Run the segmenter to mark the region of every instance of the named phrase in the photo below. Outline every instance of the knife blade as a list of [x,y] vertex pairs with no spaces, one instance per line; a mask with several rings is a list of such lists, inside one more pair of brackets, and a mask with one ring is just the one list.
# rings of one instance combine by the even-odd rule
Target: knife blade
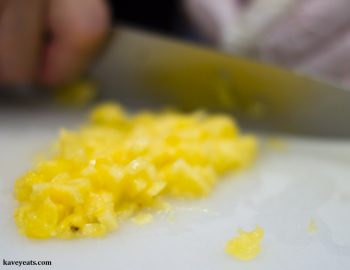
[[174,106],[178,108],[189,110],[201,108],[232,113],[245,127],[261,130],[317,136],[350,137],[350,91],[325,82],[319,81],[279,68],[250,60],[223,54],[210,49],[193,45],[137,30],[121,27],[114,30],[113,36],[105,52],[91,74],[100,84],[105,98],[116,98],[130,106]]

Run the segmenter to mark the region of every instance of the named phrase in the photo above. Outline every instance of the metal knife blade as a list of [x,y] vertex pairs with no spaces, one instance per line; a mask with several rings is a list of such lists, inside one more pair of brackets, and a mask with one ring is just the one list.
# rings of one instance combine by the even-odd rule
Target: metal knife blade
[[112,39],[105,53],[92,72],[92,76],[98,80],[104,92],[105,97],[116,98],[130,106],[137,105],[149,106],[156,104],[163,106],[170,105],[185,109],[192,109],[201,108],[232,113],[246,126],[266,130],[317,136],[327,136],[350,137],[350,91],[330,84],[305,77],[292,72],[249,60],[227,55],[208,49],[188,44],[140,31],[123,28],[119,28],[114,31]]

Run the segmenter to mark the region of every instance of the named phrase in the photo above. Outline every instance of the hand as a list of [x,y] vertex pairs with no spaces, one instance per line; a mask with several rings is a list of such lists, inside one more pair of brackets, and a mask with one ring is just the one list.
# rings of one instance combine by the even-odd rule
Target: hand
[[48,85],[54,85],[64,83],[75,78],[84,72],[108,34],[109,26],[109,15],[106,3],[102,0],[0,0],[0,84],[23,84],[40,83]]
[[202,25],[201,29],[206,33],[209,25],[212,33],[217,33],[213,39],[219,47],[233,53],[244,54],[281,65],[299,70],[312,75],[350,85],[350,0],[253,0],[249,1],[241,0],[186,0],[187,9],[197,25]]

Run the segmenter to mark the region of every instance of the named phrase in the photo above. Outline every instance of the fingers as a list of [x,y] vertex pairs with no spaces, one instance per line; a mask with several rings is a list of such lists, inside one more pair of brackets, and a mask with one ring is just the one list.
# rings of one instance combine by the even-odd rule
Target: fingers
[[52,34],[52,39],[49,44],[45,53],[41,73],[41,81],[48,85],[63,83],[73,79],[86,69],[95,54],[105,40],[109,29],[109,15],[107,7],[103,0],[52,0],[49,9],[48,22],[49,28]]
[[7,4],[8,0],[0,0],[0,16],[1,16]]
[[287,17],[283,18],[276,27],[272,27],[262,38],[260,42],[259,49],[260,55],[267,60],[286,65],[293,65],[301,61],[315,53],[321,50],[340,33],[350,25],[350,0],[303,0],[293,9]]
[[42,25],[43,15],[45,4],[45,0],[30,0],[25,1],[21,0],[11,0],[5,5],[0,21],[0,81],[4,84],[29,84],[36,79],[39,62],[38,62],[42,41],[41,39],[43,30]]

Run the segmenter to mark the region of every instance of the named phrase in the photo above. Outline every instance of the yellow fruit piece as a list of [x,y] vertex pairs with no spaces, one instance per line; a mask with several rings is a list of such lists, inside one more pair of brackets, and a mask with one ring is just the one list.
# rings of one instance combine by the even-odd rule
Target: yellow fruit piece
[[55,100],[60,104],[72,106],[84,106],[88,104],[94,100],[98,94],[97,89],[94,83],[90,81],[86,80],[81,80],[68,85],[62,88],[57,89],[55,93]]
[[226,243],[225,252],[237,258],[238,259],[246,261],[254,259],[261,251],[261,241],[264,235],[264,231],[261,227],[256,227],[256,229],[250,232],[245,232],[247,231],[240,230],[238,236],[231,239]]
[[195,197],[206,196],[211,192],[219,177],[228,172],[246,167],[253,162],[256,152],[256,139],[252,136],[241,135],[234,121],[226,115],[208,115],[203,112],[188,114],[173,112],[144,112],[134,115],[129,115],[118,104],[108,103],[96,107],[92,112],[88,122],[81,128],[75,131],[62,130],[54,145],[53,152],[48,160],[40,160],[33,169],[16,181],[15,188],[15,195],[19,203],[18,207],[15,211],[15,219],[20,231],[29,237],[38,238],[46,238],[53,237],[69,239],[79,237],[98,237],[116,229],[120,223],[129,218],[143,222],[149,222],[150,215],[137,216],[142,210],[153,211],[167,211],[171,208],[164,200],[166,196],[181,197]]
[[118,126],[124,124],[126,124],[127,118],[126,114],[125,114],[123,109],[119,106],[115,104],[111,103],[107,103],[100,106],[97,106],[91,114],[90,119],[93,124],[101,125],[106,126]]
[[90,224],[85,224],[83,228],[82,229],[82,234],[83,236],[92,237],[98,237],[103,236],[105,235],[107,231],[105,226],[101,224],[97,223],[88,223]]
[[318,230],[318,228],[315,220],[314,219],[310,219],[309,223],[308,224],[307,229],[309,233],[316,233]]
[[26,204],[23,205],[15,211],[15,215],[16,221],[23,225],[19,229],[29,237],[38,238],[46,238],[50,237],[55,236],[55,231],[59,216],[59,206],[55,204],[48,198],[40,203]]
[[139,213],[141,214],[137,214],[132,220],[133,223],[139,225],[145,225],[151,223],[153,220],[153,215],[149,213]]

